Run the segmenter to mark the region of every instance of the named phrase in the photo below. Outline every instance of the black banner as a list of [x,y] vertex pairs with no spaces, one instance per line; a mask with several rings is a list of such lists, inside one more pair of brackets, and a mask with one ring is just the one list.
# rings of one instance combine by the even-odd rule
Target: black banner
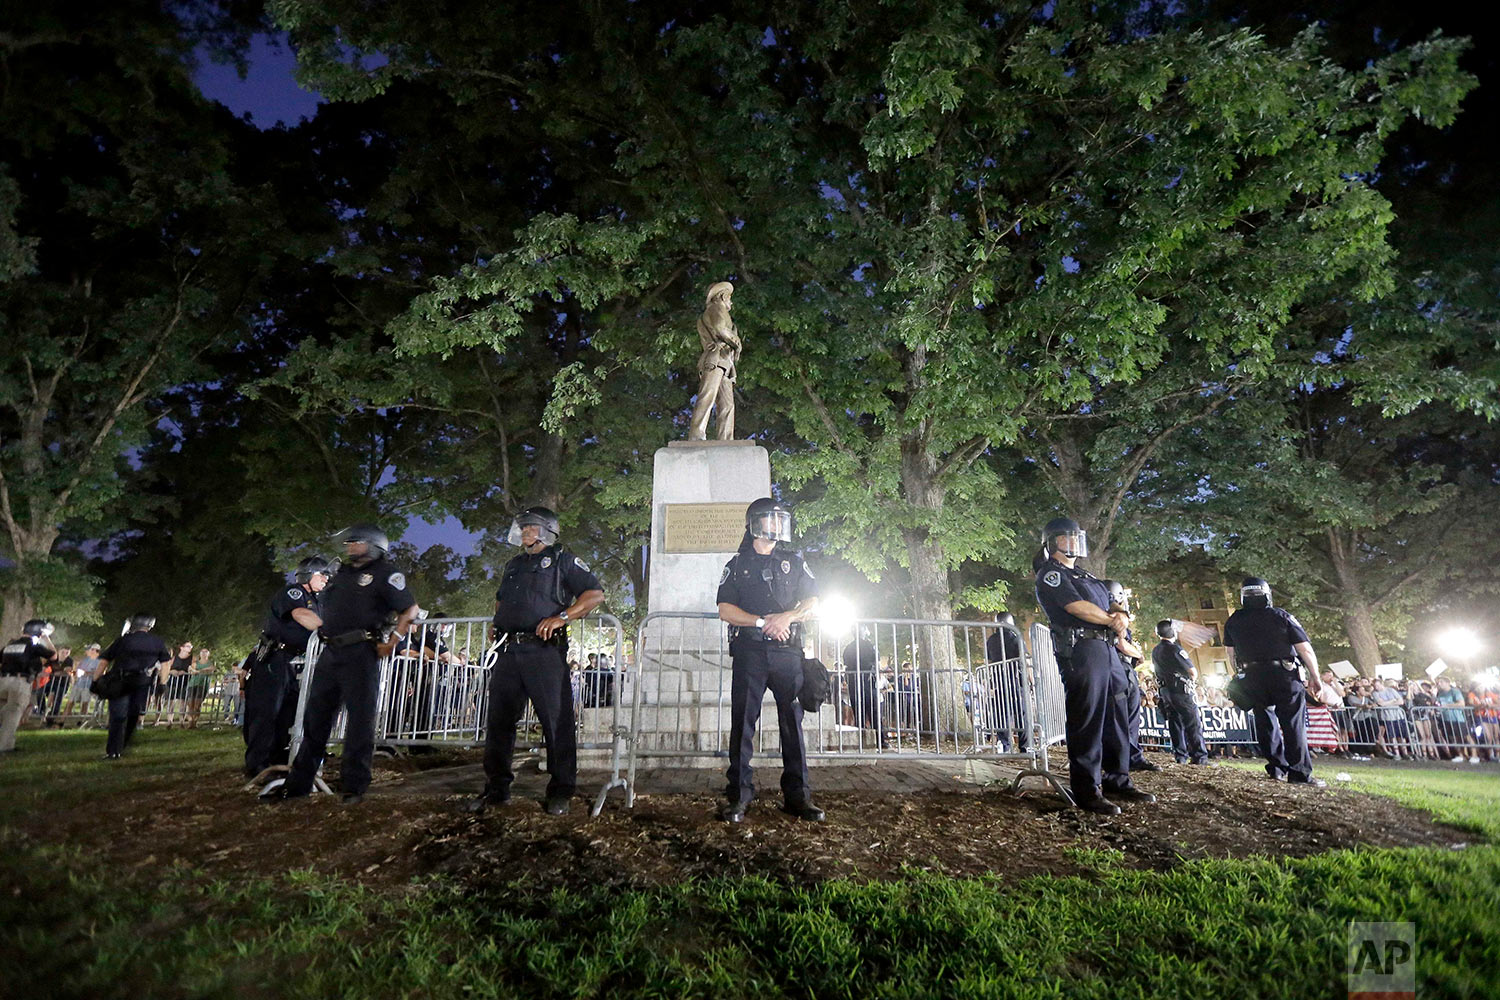
[[[1254,744],[1256,740],[1248,712],[1231,707],[1198,706],[1205,742]],[[1141,740],[1170,747],[1170,736],[1166,720],[1158,707],[1143,706],[1140,733]]]

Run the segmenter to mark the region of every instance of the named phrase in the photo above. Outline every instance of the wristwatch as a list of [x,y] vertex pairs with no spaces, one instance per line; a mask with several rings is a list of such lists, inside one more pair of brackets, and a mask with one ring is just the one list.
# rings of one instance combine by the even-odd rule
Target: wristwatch
[[763,617],[757,617],[754,624],[757,629],[764,629],[767,620]]
[[557,617],[558,617],[566,621],[570,620],[566,610],[563,610],[558,613]]

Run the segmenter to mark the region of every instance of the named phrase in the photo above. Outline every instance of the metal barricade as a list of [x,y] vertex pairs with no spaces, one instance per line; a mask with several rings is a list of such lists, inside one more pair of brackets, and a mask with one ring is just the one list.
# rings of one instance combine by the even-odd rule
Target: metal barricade
[[[1023,765],[1012,786],[1017,789],[1026,777],[1040,777],[1066,797],[1066,788],[1048,769],[1046,747],[1061,737],[1057,697],[1053,683],[1039,680],[1018,630],[990,622],[870,619],[855,621],[852,632],[829,633],[816,620],[804,623],[803,650],[830,668],[831,691],[821,710],[803,716],[803,737],[809,759],[977,759],[1013,761]],[[643,760],[728,758],[731,723],[731,665],[726,628],[713,613],[654,613],[642,621],[636,645],[639,674],[632,689],[627,805],[632,804],[638,766]],[[755,736],[756,753],[775,752],[781,743],[773,697],[766,692]],[[985,641],[1002,629],[1009,632],[1016,657],[989,659]]]
[[[414,625],[407,639],[380,661],[380,680],[375,723],[375,746],[389,748],[434,747],[466,748],[484,745],[488,731],[490,675],[498,658],[498,645],[488,642],[490,618],[427,619]],[[623,775],[626,729],[620,708],[629,689],[629,675],[625,668],[622,625],[613,615],[594,614],[569,625],[569,661],[578,665],[571,675],[578,751],[604,751],[610,776],[596,798],[593,813],[598,814],[610,789],[628,787]],[[307,698],[315,675],[320,647],[316,634],[309,640],[292,737],[292,759],[301,745]],[[538,752],[545,746],[531,705],[517,724],[517,750]],[[341,712],[328,742],[341,742],[346,722]]]

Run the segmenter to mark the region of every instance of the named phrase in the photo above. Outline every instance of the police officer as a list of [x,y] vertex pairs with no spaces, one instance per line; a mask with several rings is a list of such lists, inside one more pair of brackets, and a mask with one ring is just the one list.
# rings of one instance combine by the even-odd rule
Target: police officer
[[803,654],[800,623],[817,607],[817,585],[800,552],[790,548],[793,520],[792,509],[768,497],[755,500],[746,510],[746,531],[736,555],[726,564],[717,593],[719,617],[728,624],[732,662],[730,756],[725,803],[718,816],[731,824],[741,822],[754,795],[752,758],[755,733],[766,688],[770,688],[776,701],[783,763],[782,786],[784,811],[802,820],[823,822],[825,812],[812,803],[801,723],[803,713],[798,697],[802,682]]
[[1010,732],[1014,729],[1018,737],[1017,746],[1022,753],[1029,749],[1029,707],[1026,703],[1023,672],[1025,668],[1019,634],[1014,616],[1008,610],[995,614],[996,628],[986,640],[986,663],[997,664],[997,681],[991,693],[991,712],[998,730],[998,742],[1002,751],[1010,752]]
[[56,653],[50,638],[54,625],[42,619],[32,619],[24,624],[22,635],[8,642],[0,653],[0,752],[14,751],[17,729],[31,700],[33,682],[45,665]]
[[841,659],[849,681],[849,691],[854,725],[861,729],[871,729],[877,734],[879,746],[885,749],[887,742],[882,722],[879,686],[879,667],[876,647],[870,640],[867,632],[853,637],[842,651]]
[[1179,763],[1190,762],[1196,765],[1209,765],[1208,756],[1202,730],[1201,719],[1194,695],[1196,678],[1196,669],[1177,640],[1179,630],[1176,622],[1170,619],[1157,622],[1156,633],[1161,640],[1151,652],[1158,685],[1158,703],[1167,723],[1175,759]]
[[1241,608],[1231,615],[1224,627],[1224,642],[1228,650],[1231,668],[1239,674],[1250,698],[1258,743],[1265,759],[1268,776],[1276,780],[1325,786],[1325,782],[1312,776],[1312,765],[1306,737],[1306,687],[1299,675],[1299,668],[1307,670],[1314,696],[1320,688],[1317,657],[1302,626],[1292,614],[1271,604],[1271,586],[1262,578],[1246,577],[1241,586]]
[[1154,802],[1155,797],[1134,787],[1130,780],[1127,705],[1128,682],[1123,661],[1115,650],[1117,637],[1127,634],[1128,618],[1124,612],[1108,612],[1109,596],[1103,582],[1076,567],[1077,560],[1087,556],[1087,533],[1071,518],[1049,520],[1042,533],[1042,560],[1035,578],[1036,595],[1049,620],[1065,691],[1066,735],[1070,766],[1070,785],[1077,806],[1102,815],[1118,814],[1120,808],[1104,796],[1125,801]]
[[474,813],[510,801],[516,726],[529,700],[534,707],[546,749],[549,778],[543,802],[544,811],[555,816],[567,813],[577,784],[575,712],[567,653],[567,623],[584,617],[604,600],[603,586],[587,564],[559,544],[560,526],[557,515],[547,507],[535,506],[522,511],[511,524],[508,541],[524,550],[506,564],[497,593],[491,639],[503,643],[491,669],[484,764],[486,788],[468,807]]
[[321,595],[321,624],[317,630],[323,646],[314,669],[303,718],[303,738],[280,798],[295,798],[309,795],[340,705],[346,710],[341,770],[342,802],[348,806],[362,801],[370,782],[374,742],[374,727],[380,679],[379,658],[391,646],[378,651],[377,644],[385,641],[381,631],[394,613],[394,632],[404,638],[419,610],[408,588],[405,575],[386,559],[390,541],[377,525],[359,522],[334,536],[344,544],[344,559]]
[[252,778],[269,766],[287,763],[291,727],[294,721],[299,691],[298,670],[293,661],[302,657],[311,634],[323,624],[318,612],[318,597],[330,579],[330,564],[321,555],[304,558],[296,568],[293,584],[282,587],[272,599],[262,635],[263,647],[246,683],[244,734],[246,745],[244,773]]
[[113,669],[124,673],[125,686],[122,694],[109,700],[109,726],[105,759],[118,759],[132,740],[140,718],[146,708],[153,680],[157,676],[160,666],[171,662],[173,655],[161,638],[150,633],[156,623],[155,615],[137,612],[128,622],[129,631],[116,639],[100,655],[100,666],[96,678]]
[[[1139,733],[1142,720],[1143,705],[1137,668],[1144,660],[1144,652],[1134,640],[1132,630],[1127,626],[1125,633],[1116,638],[1115,648],[1124,663],[1127,686],[1127,727],[1130,752],[1130,771],[1161,771],[1160,767],[1146,758],[1139,742]],[[1123,612],[1129,621],[1134,621],[1129,606],[1130,593],[1119,581],[1103,580],[1109,595],[1110,603],[1108,608],[1110,612]]]

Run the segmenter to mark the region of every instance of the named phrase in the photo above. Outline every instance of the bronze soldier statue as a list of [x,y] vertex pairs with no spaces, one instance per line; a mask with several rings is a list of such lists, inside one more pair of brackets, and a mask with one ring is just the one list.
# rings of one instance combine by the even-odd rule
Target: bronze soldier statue
[[731,317],[733,286],[731,282],[717,282],[708,288],[705,307],[696,324],[702,350],[697,367],[700,377],[700,385],[688,436],[688,440],[706,440],[710,411],[717,405],[717,440],[726,441],[734,438],[734,385],[737,361],[741,354],[742,344]]

